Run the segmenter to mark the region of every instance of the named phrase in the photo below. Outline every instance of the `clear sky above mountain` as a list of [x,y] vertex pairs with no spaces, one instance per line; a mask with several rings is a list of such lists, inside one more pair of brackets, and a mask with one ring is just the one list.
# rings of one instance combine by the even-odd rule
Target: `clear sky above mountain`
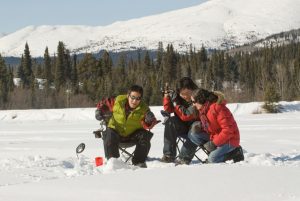
[[101,26],[110,24],[116,21],[121,21],[156,14],[187,7],[197,5],[208,0],[127,0],[111,0],[107,1],[101,0],[40,0],[28,0],[24,1],[12,0],[1,1],[0,12],[0,33],[10,33],[30,25],[82,25]]

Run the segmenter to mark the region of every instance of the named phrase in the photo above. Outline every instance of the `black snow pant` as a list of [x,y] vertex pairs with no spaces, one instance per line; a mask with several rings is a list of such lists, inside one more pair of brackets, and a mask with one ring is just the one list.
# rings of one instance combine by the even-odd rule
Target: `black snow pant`
[[177,153],[176,152],[176,141],[178,136],[187,136],[188,134],[189,128],[191,124],[191,122],[184,122],[180,120],[177,116],[172,116],[165,122],[164,137],[164,142],[163,153],[164,155],[175,159]]
[[119,144],[120,142],[124,143],[128,142],[129,143],[133,143],[136,145],[132,160],[132,164],[144,163],[147,157],[150,150],[151,145],[150,141],[153,135],[153,133],[144,129],[140,129],[135,131],[135,132],[130,135],[126,137],[120,136],[118,132],[115,130],[110,128],[106,128],[108,129],[103,133],[103,140],[104,146],[105,156],[107,159],[114,158],[118,158],[120,157],[119,150]]

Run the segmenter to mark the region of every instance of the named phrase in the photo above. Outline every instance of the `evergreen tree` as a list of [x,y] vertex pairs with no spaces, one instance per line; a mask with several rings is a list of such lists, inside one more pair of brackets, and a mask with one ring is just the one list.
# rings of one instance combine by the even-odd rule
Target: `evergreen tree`
[[264,100],[265,102],[263,106],[267,111],[271,113],[275,113],[279,112],[279,106],[275,104],[280,100],[280,97],[273,82],[271,82],[266,86],[264,96]]
[[188,55],[185,55],[181,56],[181,58],[179,62],[179,65],[177,65],[176,76],[179,80],[182,77],[192,77],[191,63],[190,62],[189,57]]
[[173,45],[172,44],[167,46],[167,50],[166,53],[163,58],[162,69],[162,79],[164,83],[167,83],[176,82],[177,80],[176,76],[177,72],[176,73],[177,59],[176,54],[174,51]]
[[41,64],[37,64],[36,72],[35,73],[35,77],[39,78],[43,78],[43,75],[42,68]]
[[108,75],[111,74],[111,70],[112,70],[113,63],[108,51],[105,50],[102,56],[102,65],[104,73],[104,75]]
[[67,49],[65,49],[64,54],[64,76],[66,81],[69,82],[70,82],[71,78],[72,68],[72,63],[70,53],[71,52]]
[[152,86],[149,86],[152,84],[146,84],[148,85],[144,85],[143,90],[144,88],[144,94],[143,98],[145,103],[149,105],[151,96],[152,94]]
[[77,56],[75,53],[73,56],[73,63],[71,73],[71,83],[74,94],[77,94],[79,91],[78,75],[77,70]]
[[240,66],[240,70],[239,75],[240,73],[240,79],[241,85],[242,85],[245,92],[245,95],[246,97],[254,99],[254,88],[255,86],[253,66],[251,64],[251,60],[250,55],[246,54],[242,57]]
[[295,92],[295,98],[300,99],[300,43],[298,43],[298,48],[296,48],[295,59],[293,71],[292,81],[293,80],[292,84],[292,88]]
[[219,51],[221,52],[215,52],[213,58],[212,56],[213,64],[213,71],[215,82],[215,90],[222,90],[223,88],[224,70],[224,51]]
[[196,71],[195,78],[197,80],[198,80],[199,87],[203,87],[204,85],[205,80],[206,80],[205,76],[207,72],[208,60],[209,62],[208,57],[206,49],[205,49],[203,45],[200,50],[200,51],[197,52],[196,57],[198,65],[198,67]]
[[8,79],[7,68],[4,60],[0,53],[0,105],[3,105],[2,108],[4,108],[4,106],[7,102],[8,100]]
[[44,54],[44,79],[46,79],[46,90],[48,91],[49,87],[50,89],[51,84],[53,81],[52,67],[51,63],[51,59],[49,55],[48,47],[46,47]]
[[24,70],[23,65],[24,59],[22,54],[20,66],[18,67],[17,74],[18,78],[20,78],[21,82],[23,82],[25,78]]
[[78,64],[78,77],[80,82],[82,82],[85,80],[90,80],[88,79],[96,80],[98,77],[97,72],[98,74],[98,66],[99,66],[96,58],[90,53],[86,53],[83,58]]
[[[126,80],[130,79],[129,78],[127,75],[127,73],[126,68],[127,70],[126,54],[122,52],[118,59],[117,64],[117,68],[115,68],[114,75],[112,76],[112,80],[114,80],[114,94],[118,94],[126,92],[128,83],[127,82]],[[127,79],[124,79],[125,78]]]
[[96,98],[98,83],[98,78],[97,74],[98,70],[98,66],[97,59],[90,53],[86,53],[88,54],[85,54],[83,59],[78,63],[78,78],[80,83],[83,83],[82,93],[83,91],[83,93],[88,95],[89,98],[94,100]]
[[58,91],[63,87],[66,80],[65,75],[65,65],[64,67],[65,61],[65,47],[63,42],[59,41],[57,49],[56,67],[55,72],[55,76],[54,81],[55,85],[55,89]]
[[204,88],[210,90],[215,90],[215,84],[213,70],[213,60],[210,60],[208,66],[205,76],[204,81]]
[[190,46],[189,61],[189,65],[187,65],[188,69],[187,70],[187,76],[192,78],[196,77],[197,74],[199,69],[199,64],[201,63],[198,63],[197,55],[195,51],[196,51],[192,44]]
[[141,66],[142,60],[141,49],[138,49],[137,54],[137,62],[138,64],[136,65]]
[[22,80],[23,84],[23,87],[28,88],[32,85],[32,80],[34,80],[34,77],[32,69],[32,61],[28,44],[26,42],[25,47],[23,61],[22,65],[24,72],[24,79]]
[[224,81],[233,82],[237,82],[238,76],[238,68],[236,63],[232,57],[227,54],[225,55],[224,72]]
[[11,67],[9,67],[8,78],[8,84],[7,82],[8,90],[9,92],[13,92],[14,88],[15,88],[14,81],[14,77],[13,68]]
[[204,46],[202,46],[199,52],[199,54],[200,62],[204,63],[208,61],[207,51],[206,50]]
[[33,77],[31,77],[30,84],[31,84],[30,87],[30,108],[38,109],[39,108],[37,102],[37,98],[36,93],[37,83],[35,82],[35,78]]
[[103,54],[101,59],[103,72],[105,77],[103,81],[104,86],[103,90],[106,96],[111,96],[113,94],[114,88],[112,83],[112,69],[113,63],[109,53],[105,50]]
[[146,51],[143,62],[143,64],[145,68],[145,70],[151,70],[151,60],[149,54],[149,53],[150,52]]
[[118,61],[118,67],[120,70],[120,74],[121,78],[124,78],[126,75],[126,55],[123,53],[121,53],[121,54]]
[[158,72],[161,68],[162,61],[164,52],[163,45],[162,41],[161,43],[160,41],[158,45],[157,56],[156,65],[156,69]]
[[276,70],[274,69],[273,62],[274,59],[273,54],[273,48],[272,46],[269,48],[265,47],[263,50],[263,63],[262,74],[263,82],[264,86],[267,86],[268,82],[275,79]]

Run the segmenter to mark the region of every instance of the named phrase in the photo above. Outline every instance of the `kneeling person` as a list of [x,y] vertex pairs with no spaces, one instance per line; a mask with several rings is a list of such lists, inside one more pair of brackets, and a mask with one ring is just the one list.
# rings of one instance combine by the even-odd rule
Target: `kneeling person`
[[184,164],[189,164],[194,156],[197,146],[203,146],[209,155],[208,156],[208,163],[217,163],[224,162],[228,160],[233,160],[234,162],[238,162],[244,160],[243,150],[240,145],[240,133],[236,122],[231,112],[226,106],[226,102],[224,99],[223,94],[211,92],[204,89],[198,89],[192,92],[192,101],[198,112],[199,121],[194,123],[192,126],[191,132],[188,134],[188,138],[185,142],[181,150],[179,157],[179,163]]

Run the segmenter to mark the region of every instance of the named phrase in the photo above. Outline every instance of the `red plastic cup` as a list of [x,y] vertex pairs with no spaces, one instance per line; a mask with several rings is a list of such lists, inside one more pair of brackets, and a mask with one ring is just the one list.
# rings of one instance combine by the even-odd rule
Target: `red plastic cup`
[[96,156],[95,161],[96,166],[100,166],[103,165],[103,157],[97,157]]

